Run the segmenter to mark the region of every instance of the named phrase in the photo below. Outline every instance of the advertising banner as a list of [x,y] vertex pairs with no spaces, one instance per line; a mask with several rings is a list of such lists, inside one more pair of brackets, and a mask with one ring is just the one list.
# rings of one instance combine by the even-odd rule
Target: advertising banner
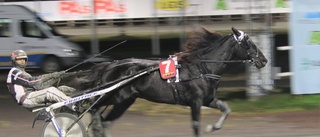
[[320,93],[320,39],[320,0],[292,0],[293,4],[291,17],[290,24],[290,43],[293,47],[290,53],[290,68],[293,73],[291,80],[292,94],[309,94]]
[[290,12],[290,8],[291,2],[290,0],[202,0],[201,8],[199,9],[205,9],[204,13],[202,14],[209,15],[228,15],[247,14],[260,14],[262,11],[268,13],[286,13]]
[[290,10],[291,0],[258,0],[253,1],[245,0],[64,0],[59,1],[41,1],[19,2],[5,2],[5,4],[23,5],[37,12],[43,18],[47,21],[55,21],[78,20],[101,19],[115,19],[138,18],[168,17],[197,16],[233,15],[246,14],[258,14],[263,12],[274,13],[288,13]]

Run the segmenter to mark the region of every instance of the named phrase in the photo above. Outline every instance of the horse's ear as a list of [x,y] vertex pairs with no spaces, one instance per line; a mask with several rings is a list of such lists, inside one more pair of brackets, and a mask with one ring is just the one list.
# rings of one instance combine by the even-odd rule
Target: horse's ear
[[237,28],[232,27],[232,28],[233,33],[237,36],[240,36],[242,34],[238,31],[240,30],[235,29]]

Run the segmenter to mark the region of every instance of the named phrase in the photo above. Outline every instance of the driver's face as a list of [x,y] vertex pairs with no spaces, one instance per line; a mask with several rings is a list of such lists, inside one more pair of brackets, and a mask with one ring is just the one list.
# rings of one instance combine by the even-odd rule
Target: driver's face
[[24,58],[20,58],[22,59],[16,59],[16,63],[18,63],[20,65],[25,65],[26,63],[26,59]]

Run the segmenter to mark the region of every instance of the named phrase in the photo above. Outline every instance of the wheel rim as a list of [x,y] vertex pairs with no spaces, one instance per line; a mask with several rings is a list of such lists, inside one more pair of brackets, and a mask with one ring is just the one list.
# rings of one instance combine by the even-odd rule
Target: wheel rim
[[[56,119],[59,125],[62,130],[62,132],[66,132],[66,131],[70,126],[71,124],[75,122],[75,119],[71,118],[72,117],[61,116],[57,116]],[[84,137],[82,130],[84,129],[79,124],[78,122],[66,133],[66,137]],[[43,136],[46,137],[57,137],[59,136],[55,128],[52,123],[51,121],[50,124],[49,122],[45,128]]]

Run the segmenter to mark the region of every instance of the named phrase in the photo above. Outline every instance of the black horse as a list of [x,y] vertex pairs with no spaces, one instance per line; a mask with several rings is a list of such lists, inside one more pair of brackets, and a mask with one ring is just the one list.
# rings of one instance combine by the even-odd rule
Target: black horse
[[[101,118],[102,127],[104,128],[104,136],[109,137],[113,121],[117,119],[134,103],[137,98],[142,98],[153,102],[171,104],[177,104],[191,107],[192,125],[195,137],[199,137],[200,116],[201,106],[216,108],[222,111],[220,119],[213,125],[208,125],[206,131],[213,131],[221,128],[225,119],[231,110],[226,103],[216,98],[215,94],[218,86],[219,79],[228,62],[234,59],[249,60],[258,68],[264,67],[267,62],[267,60],[258,48],[251,40],[247,34],[232,27],[233,34],[224,36],[217,33],[213,33],[203,28],[198,29],[201,31],[195,31],[188,39],[185,46],[185,51],[175,54],[178,57],[180,82],[168,82],[160,77],[159,71],[154,71],[142,76],[103,96],[93,108],[98,108],[107,105],[113,105],[113,107],[105,118]],[[136,59],[130,58],[107,63],[104,63],[93,66],[89,74],[78,81],[81,88],[79,90],[89,89],[111,81],[115,81],[121,79],[145,69],[158,67],[160,61],[141,59]],[[97,114],[94,118],[100,118]]]

